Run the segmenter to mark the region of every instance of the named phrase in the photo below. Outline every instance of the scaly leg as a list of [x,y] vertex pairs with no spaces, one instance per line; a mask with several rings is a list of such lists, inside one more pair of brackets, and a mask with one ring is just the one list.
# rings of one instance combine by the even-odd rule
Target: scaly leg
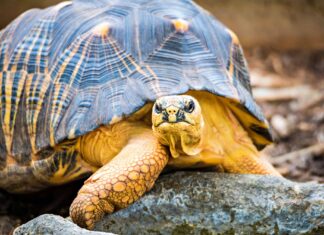
[[224,156],[225,156],[223,164],[222,164],[225,170],[232,173],[251,174],[265,174],[272,175],[281,176],[279,172],[268,162],[260,156],[263,155],[258,151],[254,145],[246,132],[236,122],[235,124],[233,116],[230,116],[230,119],[236,127],[232,130],[227,132],[232,134],[226,140],[230,142],[227,144],[223,144],[224,148]]
[[165,147],[163,147],[153,135],[152,130],[148,130],[143,133],[133,137],[117,156],[112,160],[97,171],[87,180],[70,207],[70,215],[73,221],[82,227],[93,228],[95,223],[106,213],[111,213],[117,209],[124,208],[138,199],[146,192],[151,189],[155,181],[167,163],[168,161],[168,154]]
[[265,174],[272,175],[281,176],[279,172],[268,162],[264,158],[260,157],[260,153],[255,149],[255,151],[250,151],[246,149],[238,148],[230,153],[227,157],[225,157],[223,164],[224,169],[229,172],[233,173],[250,174]]
[[[280,176],[280,173],[275,170],[272,165],[262,158],[260,153],[255,146],[249,134],[241,124],[231,110],[221,100],[216,97],[212,97],[209,99],[203,98],[201,102],[203,109],[203,114],[205,121],[205,127],[206,133],[204,134],[206,145],[211,149],[216,146],[216,149],[222,149],[220,151],[223,155],[223,161],[221,164],[225,171],[233,173],[252,174],[266,174]],[[251,118],[251,123],[254,123]],[[209,110],[216,110],[213,112]]]

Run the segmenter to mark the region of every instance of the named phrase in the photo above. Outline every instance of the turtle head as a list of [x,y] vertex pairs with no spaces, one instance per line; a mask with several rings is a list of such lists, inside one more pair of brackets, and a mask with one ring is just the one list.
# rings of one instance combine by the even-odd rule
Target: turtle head
[[152,119],[153,131],[159,140],[161,144],[169,146],[172,156],[176,158],[181,154],[192,155],[199,153],[199,149],[198,146],[200,142],[204,123],[200,106],[198,102],[194,97],[186,95],[177,95],[173,96],[165,96],[156,100],[152,110]]

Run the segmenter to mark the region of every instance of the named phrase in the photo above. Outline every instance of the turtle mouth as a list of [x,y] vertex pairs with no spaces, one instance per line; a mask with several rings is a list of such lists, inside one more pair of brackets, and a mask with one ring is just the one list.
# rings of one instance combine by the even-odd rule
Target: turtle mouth
[[183,112],[178,112],[175,114],[168,114],[165,112],[163,112],[159,122],[155,123],[155,127],[158,127],[162,125],[175,126],[183,125],[188,126],[194,125],[196,124],[192,121],[188,120]]
[[183,124],[187,126],[191,125],[190,126],[194,125],[195,124],[188,122],[190,121],[185,120],[177,121],[165,121],[165,120],[160,122],[156,124],[155,123],[155,127],[166,126],[166,125],[175,126]]

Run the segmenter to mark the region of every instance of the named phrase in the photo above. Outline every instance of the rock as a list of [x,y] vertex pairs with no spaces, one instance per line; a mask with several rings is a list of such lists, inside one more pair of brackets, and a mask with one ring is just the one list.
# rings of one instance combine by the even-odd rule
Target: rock
[[278,114],[275,114],[271,119],[271,124],[273,128],[276,132],[282,138],[289,136],[291,130],[290,125],[286,118]]
[[303,233],[314,234],[320,234],[319,230],[324,232],[324,185],[295,183],[281,178],[269,176],[244,175],[190,172],[179,172],[172,175],[167,175],[161,178],[152,191],[141,200],[127,209],[105,217],[96,227],[97,230],[113,232],[119,234],[138,234],[138,230],[142,234],[214,234],[218,233],[225,234],[299,234]]
[[[118,234],[306,234],[324,234],[324,185],[312,183],[295,183],[281,178],[270,176],[225,174],[206,172],[178,172],[160,177],[152,191],[128,208],[106,216],[96,225],[95,230],[112,232]],[[36,223],[32,221],[22,226],[26,230],[17,229],[15,234],[20,234],[24,231],[31,231],[42,232],[55,230],[47,230],[52,226],[57,231],[58,227],[70,235],[69,227],[76,233],[77,227],[67,220],[64,225],[63,219],[59,219],[55,216],[39,216]],[[59,221],[60,225],[56,222],[53,218]],[[88,234],[78,232],[78,234]]]
[[106,233],[86,230],[79,227],[75,224],[69,220],[56,215],[45,214],[38,217],[21,226],[14,230],[14,235],[32,235],[36,234],[57,235],[112,235],[114,234],[110,233]]

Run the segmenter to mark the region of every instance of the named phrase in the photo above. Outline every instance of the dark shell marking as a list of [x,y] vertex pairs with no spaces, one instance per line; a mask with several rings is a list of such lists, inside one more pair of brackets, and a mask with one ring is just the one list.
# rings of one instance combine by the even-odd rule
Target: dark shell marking
[[[0,123],[0,169],[10,165],[28,166],[33,162],[47,158],[38,152],[67,139],[72,139],[93,130],[102,124],[114,123],[123,117],[132,114],[146,103],[164,95],[179,94],[192,90],[205,90],[223,97],[230,98],[244,108],[246,114],[237,116],[242,120],[248,115],[255,120],[250,130],[250,123],[242,122],[248,130],[269,139],[268,124],[252,97],[249,76],[242,50],[235,35],[209,14],[190,0],[135,0],[131,1],[111,0],[65,2],[43,10],[32,10],[23,14],[0,33]],[[257,137],[251,136],[257,146],[262,147],[270,141],[259,142]],[[0,178],[5,173],[0,171]]]
[[[63,183],[90,176],[93,172],[88,168],[84,167],[84,164],[80,164],[81,158],[77,152],[62,151],[58,152],[53,150],[44,150],[39,153],[44,159],[42,160],[34,161],[27,166],[17,165],[8,165],[4,171],[0,171],[0,188],[4,188],[8,191],[17,193],[20,192],[29,192],[38,191],[50,185],[59,185]],[[24,156],[29,160],[29,156]]]

